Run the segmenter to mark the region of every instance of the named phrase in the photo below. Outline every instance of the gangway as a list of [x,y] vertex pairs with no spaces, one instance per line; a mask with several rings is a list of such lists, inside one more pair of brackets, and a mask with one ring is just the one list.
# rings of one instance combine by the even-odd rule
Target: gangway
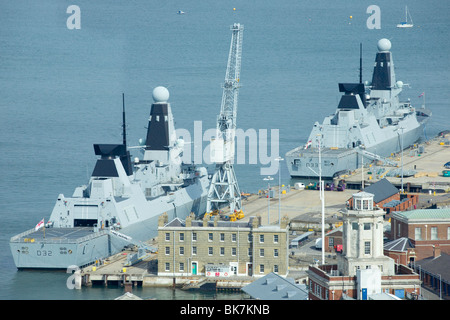
[[118,232],[112,229],[108,230],[108,234],[118,238],[128,243],[137,247],[138,252],[134,254],[129,254],[127,257],[127,261],[124,266],[130,266],[135,264],[150,256],[152,254],[157,252],[157,248],[148,245],[141,241],[132,239],[132,238],[124,234]]
[[386,164],[396,167],[399,165],[396,162],[392,161],[389,159],[367,151],[359,148],[357,148],[356,151],[360,154],[370,159],[375,160],[381,161],[384,164]]

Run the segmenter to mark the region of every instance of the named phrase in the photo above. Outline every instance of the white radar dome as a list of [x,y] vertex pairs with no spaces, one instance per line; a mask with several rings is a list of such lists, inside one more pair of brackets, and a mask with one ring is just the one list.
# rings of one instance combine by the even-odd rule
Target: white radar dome
[[169,98],[169,92],[166,87],[159,86],[154,89],[152,94],[154,102],[156,103],[161,102],[167,102]]
[[391,43],[388,39],[384,38],[382,39],[380,39],[377,44],[378,50],[381,52],[385,51],[389,51],[391,48]]

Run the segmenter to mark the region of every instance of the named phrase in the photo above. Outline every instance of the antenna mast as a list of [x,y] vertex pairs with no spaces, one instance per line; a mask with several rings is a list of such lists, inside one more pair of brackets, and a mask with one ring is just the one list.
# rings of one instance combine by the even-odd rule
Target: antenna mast
[[359,79],[359,83],[362,83],[362,43],[360,43],[360,68]]
[[124,93],[122,93],[123,110],[123,125],[122,123],[123,131],[123,146],[124,144],[126,148],[126,125],[125,112],[125,108]]

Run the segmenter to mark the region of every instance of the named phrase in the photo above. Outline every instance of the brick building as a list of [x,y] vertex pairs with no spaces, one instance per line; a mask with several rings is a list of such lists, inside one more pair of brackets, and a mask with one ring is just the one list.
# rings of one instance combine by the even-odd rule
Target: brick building
[[360,192],[352,196],[352,209],[347,209],[343,215],[342,238],[342,252],[337,257],[337,265],[318,265],[310,266],[307,272],[309,277],[309,299],[314,300],[367,299],[374,295],[391,294],[401,298],[408,296],[413,297],[419,293],[420,281],[419,275],[409,268],[403,265],[395,264],[394,260],[384,255],[383,250],[383,217],[385,213],[382,209],[374,207],[373,193]]
[[[411,194],[400,194],[398,189],[393,185],[385,178],[365,188],[364,191],[373,194],[374,207],[378,207],[385,210],[386,214],[389,214],[394,211],[404,211],[416,208],[419,200],[419,196]],[[348,205],[351,209],[352,205],[352,198],[348,200]]]
[[450,300],[450,255],[441,252],[439,246],[435,246],[433,256],[417,261],[412,265],[415,271],[419,273],[423,282],[423,286],[432,291],[443,300]]
[[329,232],[325,235],[325,252],[340,252],[342,251],[343,227],[341,226],[339,227],[334,229]]
[[202,220],[194,220],[191,215],[184,221],[177,218],[168,223],[167,216],[162,215],[159,220],[158,235],[158,275],[165,276],[196,276],[194,275],[227,277],[234,276],[246,276],[259,277],[273,272],[283,276],[288,274],[288,217],[283,218],[280,225],[261,225],[261,217],[251,217],[249,222],[235,221],[220,221],[217,215],[213,221],[207,217]]
[[395,260],[395,262],[399,264],[408,265],[416,260],[416,255],[414,246],[411,241],[407,237],[403,237],[392,241],[387,242],[384,246],[384,254]]
[[421,260],[428,257],[433,256],[433,250],[434,246],[438,245],[441,251],[450,255],[450,209],[421,209],[401,212],[393,212],[391,219],[391,228],[390,239],[393,240],[404,237],[410,240],[412,245],[415,249],[415,260]]

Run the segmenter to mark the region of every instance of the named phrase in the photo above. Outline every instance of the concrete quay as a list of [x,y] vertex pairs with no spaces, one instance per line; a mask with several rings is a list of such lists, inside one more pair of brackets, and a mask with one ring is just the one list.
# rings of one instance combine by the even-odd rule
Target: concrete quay
[[[437,137],[425,143],[403,151],[403,188],[405,192],[418,193],[423,200],[429,195],[443,194],[441,197],[445,203],[445,194],[450,191],[450,177],[443,176],[442,171],[446,170],[443,165],[450,160],[450,146],[444,142],[445,138]],[[243,209],[245,216],[244,221],[251,216],[260,215],[264,224],[276,224],[281,216],[287,215],[291,223],[291,229],[295,230],[296,226],[316,230],[321,219],[321,203],[318,190],[297,190],[290,188],[285,194],[281,194],[281,201],[279,201],[278,186],[274,186],[274,197],[268,200],[266,196],[250,195],[246,200],[242,200]],[[346,183],[347,189],[343,191],[325,191],[325,215],[326,223],[330,227],[340,221],[340,212],[345,208],[347,200],[356,192],[384,178],[385,178],[401,191],[402,180],[401,175],[392,174],[401,172],[401,153],[389,159],[397,163],[397,167],[372,164],[365,166],[362,173],[361,168],[354,171],[349,175],[344,175],[335,179],[336,184],[341,180]],[[295,224],[296,221],[302,221],[304,224]],[[269,215],[269,202],[270,204],[270,218]],[[415,173],[408,176],[407,174]]]
[[[247,200],[243,200],[243,210],[245,217],[240,221],[246,221],[252,216],[260,215],[262,224],[277,224],[280,216],[288,216],[291,230],[311,229],[316,230],[320,229],[322,208],[322,204],[320,199],[318,190],[296,190],[292,189],[281,195],[281,202],[277,191],[276,196],[268,200],[267,197],[260,197],[256,195],[249,196]],[[339,213],[346,207],[346,201],[357,191],[353,190],[346,190],[342,191],[325,191],[324,194],[326,223],[332,224],[340,222]],[[295,221],[302,221],[301,226]],[[269,215],[269,200],[270,202],[270,218]]]
[[179,276],[175,277],[161,276],[157,276],[156,268],[157,254],[153,254],[132,266],[127,266],[127,255],[135,252],[131,249],[110,257],[100,265],[92,265],[81,270],[81,285],[86,286],[124,287],[126,292],[131,292],[133,287],[166,287],[179,288],[183,290],[198,289],[203,285],[208,284],[213,284],[216,290],[237,290],[250,283],[254,280],[250,277],[233,277],[225,278],[197,276]]
[[110,286],[108,285],[123,286],[131,284],[132,285],[141,285],[145,277],[148,273],[148,266],[152,260],[156,260],[157,254],[153,254],[146,259],[132,266],[127,266],[127,255],[134,253],[131,249],[122,252],[110,257],[99,264],[89,266],[81,270],[81,282],[83,286],[99,285]]
[[[450,159],[450,145],[446,143],[446,138],[437,137],[425,143],[411,147],[403,151],[403,188],[405,192],[432,193],[441,193],[450,191],[450,177],[443,176],[443,170],[447,170],[444,166]],[[395,162],[398,166],[385,166],[373,164],[364,168],[362,173],[360,168],[352,172],[352,175],[343,175],[335,180],[345,180],[348,188],[360,189],[363,181],[365,186],[372,184],[381,179],[385,178],[400,190],[402,185],[401,170],[402,166],[401,153],[399,153],[389,159]]]

